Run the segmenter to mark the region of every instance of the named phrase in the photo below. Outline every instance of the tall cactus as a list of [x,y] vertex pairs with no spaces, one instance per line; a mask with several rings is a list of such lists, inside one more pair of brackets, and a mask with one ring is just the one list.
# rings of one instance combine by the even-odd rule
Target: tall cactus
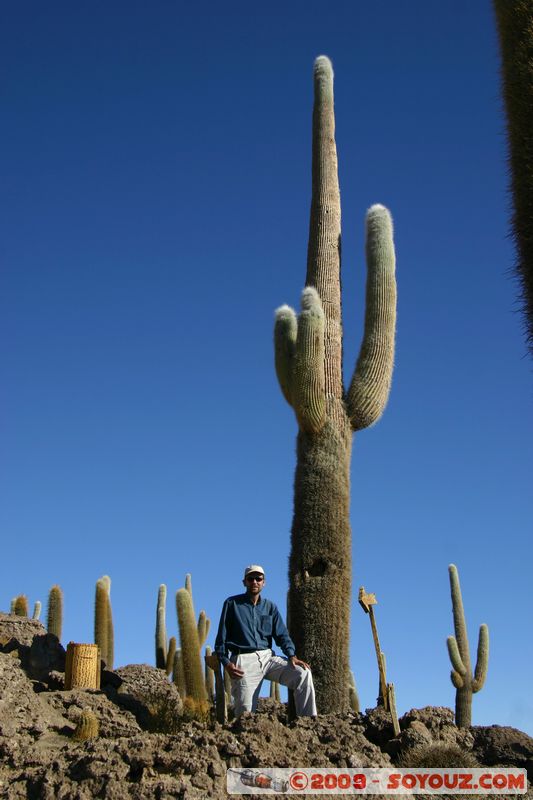
[[111,579],[106,575],[96,581],[95,600],[94,631],[94,642],[100,646],[101,657],[105,664],[107,669],[113,669],[114,653],[114,634],[110,596]]
[[167,661],[167,643],[166,620],[166,606],[167,588],[165,584],[160,584],[158,592],[156,615],[155,651],[156,657],[156,667],[160,669],[166,669]]
[[512,194],[514,210],[512,221],[512,228],[517,250],[517,260],[516,271],[520,285],[525,322],[526,335],[531,354],[533,354],[533,138],[531,134],[533,121],[533,0],[494,0],[501,50],[503,89],[507,119]]
[[312,193],[306,284],[302,294],[302,310],[299,317],[286,305],[277,310],[274,335],[276,370],[283,395],[293,408],[299,425],[289,577],[290,631],[299,656],[312,664],[319,711],[348,711],[348,660],[351,589],[351,535],[349,519],[349,473],[353,432],[372,425],[381,416],[389,394],[393,363],[396,305],[395,260],[390,212],[378,204],[368,210],[366,224],[366,253],[368,270],[364,335],[355,371],[347,393],[343,387],[340,264],[340,200],[334,132],[333,71],[329,58],[320,55],[314,66]]
[[48,599],[47,618],[47,629],[48,633],[53,634],[60,640],[61,639],[63,619],[63,594],[59,585],[55,585],[50,588]]
[[469,647],[459,578],[456,566],[452,564],[448,566],[449,574],[453,612],[455,636],[449,636],[447,640],[448,651],[453,668],[451,675],[452,683],[456,689],[455,720],[457,726],[462,728],[471,727],[471,717],[472,695],[480,690],[483,686],[487,675],[489,648],[489,636],[487,624],[481,624],[479,631],[476,666],[474,675],[472,675]]

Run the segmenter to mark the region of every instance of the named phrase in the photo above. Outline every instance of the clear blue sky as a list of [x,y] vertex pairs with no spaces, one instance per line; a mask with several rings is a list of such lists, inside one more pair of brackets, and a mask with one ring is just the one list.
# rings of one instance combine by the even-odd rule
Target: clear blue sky
[[511,268],[514,256],[508,233],[509,197],[495,27],[489,1],[353,3],[272,3],[60,2],[3,4],[0,29],[1,121],[1,233],[2,545],[0,608],[22,591],[46,604],[48,588],[58,582],[65,592],[64,642],[92,640],[94,583],[103,574],[111,575],[117,663],[152,662],[157,585],[168,584],[168,634],[177,631],[172,595],[191,571],[196,609],[205,608],[215,629],[223,598],[239,591],[243,565],[262,562],[269,578],[265,593],[285,609],[296,423],[276,384],[272,348],[273,309],[284,302],[296,305],[304,282],[309,207],[313,59],[323,52],[334,61],[343,227],[343,295],[345,374],[348,380],[358,351],[364,311],[364,212],[375,201],[391,208],[396,230],[399,295],[396,364],[389,406],[378,425],[355,436],[352,466],[353,586],[351,657],[363,707],[374,706],[378,680],[369,623],[356,601],[360,584],[378,596],[377,621],[400,714],[415,706],[455,704],[445,639],[453,631],[447,567],[453,561],[459,568],[473,658],[480,622],[489,624],[491,643],[488,680],[473,702],[473,723],[513,725],[533,734],[533,708],[526,674],[531,661],[532,465],[532,363],[526,354]]

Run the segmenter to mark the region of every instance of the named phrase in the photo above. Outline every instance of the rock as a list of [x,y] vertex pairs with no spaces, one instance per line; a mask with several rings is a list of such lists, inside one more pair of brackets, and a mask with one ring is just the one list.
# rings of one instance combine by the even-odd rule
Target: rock
[[74,689],[69,691],[60,691],[48,692],[45,697],[49,705],[62,715],[67,723],[74,729],[83,710],[89,710],[95,713],[99,721],[99,736],[103,738],[132,737],[141,733],[141,729],[133,713],[122,708],[113,703],[103,692],[96,690],[88,690]]
[[[36,737],[48,730],[52,724],[62,724],[61,716],[54,713],[43,699],[43,695],[34,692],[31,681],[27,677],[21,667],[19,660],[0,652],[0,737],[12,738],[21,735],[28,735]],[[0,744],[0,753],[2,749]]]
[[533,738],[515,728],[507,726],[492,725],[488,727],[474,726],[471,730],[474,741],[474,751],[478,759],[484,764],[490,766],[515,766],[527,769],[529,781],[533,781]]
[[176,686],[168,681],[164,671],[148,665],[129,665],[116,670],[115,674],[120,680],[120,684],[117,689],[109,683],[104,688],[106,694],[111,701],[132,712],[141,728],[151,732],[173,733],[180,728],[183,704]]
[[20,661],[23,668],[31,679],[47,683],[51,671],[65,672],[65,651],[56,636],[48,634],[41,622],[29,618],[3,614],[0,613],[0,652],[7,653],[13,653]]

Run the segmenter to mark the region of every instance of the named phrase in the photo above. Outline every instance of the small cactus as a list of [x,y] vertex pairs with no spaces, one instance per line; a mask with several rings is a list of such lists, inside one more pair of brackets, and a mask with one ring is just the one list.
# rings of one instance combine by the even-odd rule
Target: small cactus
[[79,718],[75,729],[71,737],[76,741],[83,742],[98,737],[99,733],[99,722],[98,718],[92,710],[83,710]]
[[156,667],[160,669],[165,669],[167,665],[167,643],[166,620],[166,606],[167,588],[165,584],[159,585],[156,613],[156,629],[155,640],[156,662]]
[[480,690],[483,686],[487,675],[489,648],[489,632],[486,624],[481,625],[479,631],[476,666],[474,676],[472,674],[468,639],[458,571],[454,564],[449,564],[449,572],[455,635],[447,638],[448,653],[453,667],[451,674],[452,683],[456,689],[455,720],[457,727],[466,728],[471,726],[472,695]]
[[354,675],[353,671],[350,671],[349,676],[349,703],[351,710],[356,713],[360,713],[360,703],[357,689]]
[[14,614],[17,616],[29,617],[29,612],[28,597],[25,595],[20,595],[15,598],[14,607]]
[[40,618],[42,607],[41,601],[37,600],[34,605],[33,617],[32,618],[36,620],[39,620]]
[[174,654],[172,679],[174,684],[175,684],[182,699],[186,697],[186,691],[184,669],[181,649],[179,647]]
[[169,641],[166,661],[165,670],[167,676],[171,675],[173,668],[174,661],[174,657],[176,652],[176,637],[171,637]]
[[99,645],[102,659],[107,669],[113,669],[114,651],[114,636],[110,597],[110,588],[111,582],[109,576],[104,576],[96,581],[95,606],[94,641]]
[[[209,701],[212,703],[215,697],[215,674],[214,670],[209,667],[206,662],[204,673],[206,687],[206,691],[208,696]],[[205,649],[205,653],[206,657],[212,656],[212,649],[208,645]]]
[[60,586],[55,585],[51,587],[48,598],[47,621],[47,632],[54,635],[60,640],[61,639],[63,619],[63,594]]

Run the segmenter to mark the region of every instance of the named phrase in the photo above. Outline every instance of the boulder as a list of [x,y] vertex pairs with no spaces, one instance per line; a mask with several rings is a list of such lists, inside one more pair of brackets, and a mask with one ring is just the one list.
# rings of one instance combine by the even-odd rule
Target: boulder
[[175,685],[169,681],[164,671],[145,664],[138,665],[134,664],[119,668],[113,673],[121,681],[117,688],[115,677],[114,682],[109,681],[102,687],[110,701],[132,712],[141,728],[149,732],[173,733],[178,729],[181,723],[180,718],[183,708],[182,700]]
[[0,613],[0,652],[12,654],[20,660],[22,667],[31,679],[47,683],[51,671],[65,672],[65,651],[56,636],[48,633],[42,623],[33,619]]

